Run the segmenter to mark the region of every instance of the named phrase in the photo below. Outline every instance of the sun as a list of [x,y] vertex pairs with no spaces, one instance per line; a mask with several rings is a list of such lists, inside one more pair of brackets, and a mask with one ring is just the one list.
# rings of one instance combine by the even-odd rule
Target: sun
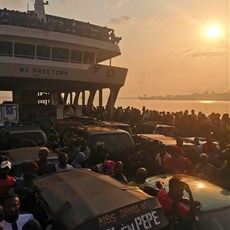
[[217,38],[219,38],[221,35],[221,29],[220,27],[216,25],[211,25],[213,26],[210,26],[205,29],[205,33],[207,37],[212,39]]

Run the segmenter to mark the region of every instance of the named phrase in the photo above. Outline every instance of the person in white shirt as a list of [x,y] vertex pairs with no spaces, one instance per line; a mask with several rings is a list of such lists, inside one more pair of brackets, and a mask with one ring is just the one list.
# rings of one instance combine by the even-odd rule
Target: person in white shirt
[[164,166],[164,160],[171,155],[168,152],[167,154],[166,147],[164,144],[160,144],[159,147],[159,151],[156,155],[156,159],[155,157],[156,163],[156,173],[159,174],[164,173],[163,164]]
[[[4,219],[0,222],[0,229],[9,230],[22,230],[24,225],[29,221],[35,220],[32,214],[30,213],[20,213],[20,199],[18,195],[10,192],[5,197],[2,204],[3,212]],[[38,224],[36,228],[33,228],[33,230],[41,229],[41,227],[39,223],[37,221],[37,225]]]
[[57,172],[64,171],[72,170],[73,168],[73,166],[67,163],[68,161],[68,157],[67,153],[61,152],[58,157],[59,162],[56,166],[55,165],[56,169]]

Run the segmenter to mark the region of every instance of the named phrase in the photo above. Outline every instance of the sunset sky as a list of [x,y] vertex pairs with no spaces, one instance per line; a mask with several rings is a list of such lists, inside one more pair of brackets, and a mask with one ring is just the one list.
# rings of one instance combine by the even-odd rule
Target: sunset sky
[[[229,0],[49,0],[49,5],[45,7],[46,13],[88,22],[99,25],[114,28],[116,36],[123,37],[119,44],[121,49],[122,55],[112,60],[112,64],[118,66],[128,68],[128,73],[126,83],[120,92],[120,96],[129,97],[146,95],[151,96],[199,93],[206,91],[224,92],[229,91]],[[33,2],[30,0],[0,0],[1,8],[15,9],[26,12],[29,3],[29,9],[33,10]]]

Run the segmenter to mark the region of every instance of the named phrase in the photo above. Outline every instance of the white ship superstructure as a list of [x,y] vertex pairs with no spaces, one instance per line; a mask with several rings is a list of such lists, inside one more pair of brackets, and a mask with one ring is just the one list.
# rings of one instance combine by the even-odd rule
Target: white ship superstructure
[[8,90],[13,92],[13,102],[22,105],[37,104],[42,103],[49,105],[71,104],[92,106],[96,95],[98,95],[99,106],[102,106],[103,90],[109,88],[109,96],[106,105],[112,110],[120,88],[124,85],[127,73],[127,69],[110,65],[112,64],[104,65],[100,63],[107,61],[111,64],[111,59],[121,54],[118,44],[120,39],[114,35],[113,29],[99,26],[71,19],[45,14],[44,4],[43,0],[35,0],[35,11],[23,12],[5,9],[0,9],[0,28],[1,32],[0,43],[0,91]]

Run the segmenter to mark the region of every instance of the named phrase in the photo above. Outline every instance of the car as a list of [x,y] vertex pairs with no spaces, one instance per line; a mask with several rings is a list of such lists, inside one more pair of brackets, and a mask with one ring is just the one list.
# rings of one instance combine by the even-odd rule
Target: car
[[[135,135],[137,139],[138,137],[145,140],[160,142],[166,146],[166,148],[172,147],[172,146],[176,145],[176,138],[163,135],[164,134],[139,134]],[[194,146],[194,144],[189,142],[184,141],[184,146]]]
[[[199,142],[199,146],[200,144],[201,146],[207,142],[207,138],[205,137],[182,137],[182,139],[186,142],[194,143],[194,139],[197,138],[198,138]],[[219,145],[219,141],[217,140],[212,140],[212,142],[216,145],[218,149],[220,148]]]
[[[21,166],[24,162],[39,161],[38,152],[40,148],[41,147],[26,147],[24,148],[20,148],[12,149],[4,151],[1,152],[1,155],[12,163],[13,167],[13,175],[19,177],[21,174]],[[58,154],[50,150],[47,158],[48,160],[49,161],[55,164],[59,163],[58,162]]]
[[179,131],[175,126],[166,124],[160,123],[156,121],[143,121],[141,122],[137,122],[133,124],[132,129],[133,133],[136,134],[161,134],[167,136],[171,136],[176,137],[174,136],[179,136]]
[[156,124],[153,122],[137,122],[133,124],[132,127],[132,133],[135,134],[147,134],[154,133],[156,128]]
[[[38,152],[41,147],[27,147],[23,148],[19,148],[2,151],[1,154],[6,156],[12,164],[19,164],[23,162],[30,161],[36,161],[39,159],[38,156]],[[56,161],[58,158],[58,154],[54,152],[51,150],[49,150],[48,158],[47,159],[52,161]]]
[[109,176],[96,173],[88,169],[75,169],[70,171],[58,172],[36,178],[33,181],[38,191],[37,198],[37,203],[42,216],[40,220],[45,229],[66,230],[82,230],[91,229],[95,230],[136,229],[142,230],[146,229],[153,230],[162,229],[168,223],[163,211],[156,198],[148,195],[136,187],[126,185],[116,180]]
[[82,123],[84,125],[86,125],[94,123],[98,121],[95,117],[87,116],[73,116],[75,117],[70,117],[63,119],[65,120],[74,121]]
[[[199,208],[198,223],[200,230],[228,230],[230,225],[230,191],[216,185],[207,181],[189,175],[179,174],[171,175],[173,174],[167,174],[165,175],[159,175],[148,177],[145,182],[145,185],[151,187],[156,188],[156,182],[159,181],[163,182],[167,193],[168,191],[168,186],[169,180],[173,177],[178,177],[184,182],[188,184],[193,194],[194,200],[201,202],[201,207]],[[187,193],[184,194],[186,197]]]
[[91,151],[93,154],[96,150],[96,143],[100,142],[104,143],[104,147],[109,151],[109,153],[111,160],[115,161],[120,160],[124,162],[125,163],[126,162],[129,155],[134,153],[135,151],[135,146],[132,138],[130,134],[127,132],[121,129],[115,128],[114,127],[95,124],[81,126],[67,130],[69,132],[64,134],[67,137],[74,136],[77,138],[85,138]]
[[118,122],[112,121],[98,121],[100,122],[99,125],[101,122],[101,125],[109,126],[120,129],[124,130],[128,132],[132,135],[132,131],[130,125],[125,123]]
[[61,143],[63,143],[63,139],[66,138],[67,135],[69,135],[69,130],[72,130],[78,127],[78,126],[82,126],[82,123],[74,120],[66,119],[57,119],[55,120],[54,121],[54,127],[58,134],[60,138]]
[[62,119],[53,119],[54,127],[55,129],[58,133],[61,143],[63,143],[63,139],[67,137],[65,136],[68,135],[70,129],[71,130],[83,125],[96,124],[100,125],[101,123],[95,117],[85,116],[73,116],[75,117],[70,117]]
[[155,132],[153,133],[161,134],[166,136],[170,136],[174,137],[179,136],[179,131],[175,126],[166,124],[156,124]]
[[[160,134],[137,134],[134,136],[132,136],[135,143],[135,144],[139,144],[139,145],[147,142],[152,143],[155,145],[156,149],[159,144],[164,144],[168,153],[170,153],[170,151],[171,147],[176,145],[176,138],[167,136]],[[187,157],[190,159],[193,164],[196,164],[198,160],[199,156],[199,152],[196,146],[192,143],[184,141],[183,143],[183,147],[182,147],[186,153]]]
[[0,150],[3,150],[17,148],[25,147],[40,146],[44,146],[48,143],[47,137],[44,131],[42,130],[41,130],[40,126],[34,123],[16,123],[5,126],[1,126],[0,129],[0,144],[1,142]]
[[55,128],[59,134],[61,140],[65,137],[68,132],[68,130],[76,128],[83,125],[93,125],[102,126],[106,127],[106,126],[115,128],[122,129],[132,134],[132,132],[131,128],[129,124],[111,121],[106,121],[96,120],[96,118],[92,117],[84,116],[80,116],[82,117],[78,117],[63,119],[56,119],[55,122]]

